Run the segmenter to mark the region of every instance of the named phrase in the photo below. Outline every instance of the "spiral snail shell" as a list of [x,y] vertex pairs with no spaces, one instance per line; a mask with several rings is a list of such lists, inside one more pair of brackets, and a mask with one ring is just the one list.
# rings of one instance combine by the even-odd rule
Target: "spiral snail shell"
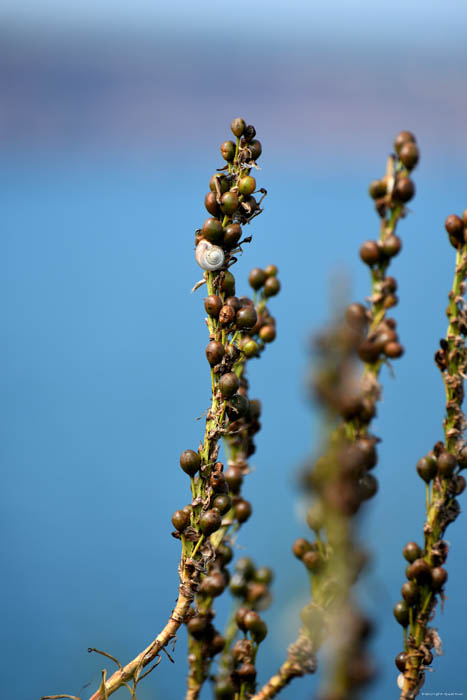
[[196,260],[202,269],[209,271],[214,271],[220,269],[224,263],[224,252],[221,247],[215,245],[204,239],[202,239],[196,247],[196,255],[195,253]]

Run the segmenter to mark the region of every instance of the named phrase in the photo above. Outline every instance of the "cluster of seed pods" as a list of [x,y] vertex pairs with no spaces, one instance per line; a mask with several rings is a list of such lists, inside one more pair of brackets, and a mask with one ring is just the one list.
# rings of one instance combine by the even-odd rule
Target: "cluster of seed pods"
[[[208,294],[204,300],[209,339],[205,352],[211,375],[212,401],[207,414],[205,436],[198,449],[187,449],[180,455],[180,467],[190,477],[192,501],[173,514],[174,536],[182,541],[183,551],[181,565],[185,573],[197,581],[193,604],[186,624],[189,635],[189,697],[196,697],[208,676],[213,677],[210,668],[213,657],[222,652],[215,692],[219,698],[234,698],[236,693],[253,692],[256,677],[255,662],[257,646],[266,635],[266,626],[256,609],[270,601],[269,587],[273,573],[267,568],[256,569],[249,559],[241,558],[231,579],[228,567],[233,557],[233,535],[252,514],[252,504],[242,496],[242,483],[250,470],[248,460],[255,451],[254,436],[260,429],[261,402],[249,398],[246,365],[251,359],[260,357],[268,344],[276,339],[276,322],[266,305],[280,290],[277,266],[251,269],[248,280],[253,296],[236,296],[236,282],[232,269],[243,246],[251,241],[251,236],[243,238],[242,227],[261,213],[260,204],[266,193],[263,189],[258,200],[256,180],[251,174],[261,153],[261,144],[255,137],[255,128],[236,118],[230,127],[237,140],[221,144],[221,154],[227,164],[211,178],[205,205],[210,215],[195,235],[197,262],[203,269]],[[244,619],[236,616],[236,633],[243,632],[246,638],[235,644],[235,635],[222,636],[215,626],[213,602],[230,584],[231,593],[241,602]],[[221,441],[225,449],[227,465],[218,459]]]

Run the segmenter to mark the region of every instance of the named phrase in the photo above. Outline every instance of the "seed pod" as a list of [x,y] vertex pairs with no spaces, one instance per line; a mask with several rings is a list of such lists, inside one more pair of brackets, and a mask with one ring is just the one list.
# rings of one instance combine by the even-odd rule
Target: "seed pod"
[[268,343],[273,342],[276,337],[276,330],[274,325],[266,325],[259,329],[259,336],[263,342]]
[[457,475],[454,479],[454,491],[456,495],[460,495],[465,490],[466,486],[466,480],[464,476],[462,475]]
[[311,543],[307,540],[303,538],[298,538],[294,543],[292,547],[293,554],[299,559],[302,559],[305,553],[311,550]]
[[377,264],[381,258],[381,252],[379,247],[376,241],[372,240],[368,240],[361,245],[360,252],[360,256],[363,262],[364,262],[370,266]]
[[396,656],[395,663],[395,664],[399,670],[403,673],[405,670],[407,656],[406,652],[401,652]]
[[218,510],[221,515],[226,514],[230,509],[232,504],[231,499],[229,495],[225,493],[216,496],[212,504],[213,509]]
[[228,216],[232,216],[238,208],[239,202],[237,193],[233,191],[230,191],[223,194],[221,198],[221,203],[220,208],[223,213]]
[[238,521],[240,523],[246,522],[252,514],[252,508],[251,504],[247,501],[242,499],[234,505],[234,516]]
[[240,193],[247,196],[251,195],[255,191],[256,187],[256,181],[254,177],[248,175],[241,177],[238,183],[238,188]]
[[222,519],[218,511],[213,509],[204,512],[200,517],[199,524],[201,532],[206,535],[209,535],[216,531],[220,528]]
[[251,663],[243,663],[236,669],[235,674],[239,679],[241,683],[251,683],[255,680],[256,676],[256,670],[255,666]]
[[306,520],[308,525],[311,529],[317,533],[322,529],[324,520],[324,516],[322,507],[320,503],[317,502],[309,508],[306,515]]
[[246,632],[247,628],[245,624],[245,617],[246,615],[249,611],[249,609],[245,607],[240,607],[237,611],[235,615],[235,621],[238,627],[241,631]]
[[235,317],[235,312],[231,305],[224,304],[221,309],[219,313],[219,323],[222,325],[229,325],[234,321]]
[[187,449],[181,454],[180,459],[180,465],[184,472],[193,477],[200,468],[201,460],[199,454],[190,449]]
[[175,528],[180,532],[184,530],[190,523],[190,517],[185,511],[181,510],[176,510],[172,516],[172,523]]
[[437,461],[436,457],[432,454],[428,454],[420,459],[417,463],[417,471],[420,477],[428,484],[435,476],[437,472]]
[[319,571],[322,567],[322,559],[320,555],[317,551],[306,551],[302,557],[302,561],[305,566],[310,572],[315,573]]
[[274,576],[273,572],[271,568],[266,566],[262,566],[257,569],[254,574],[254,580],[259,583],[263,583],[269,585],[273,580]]
[[210,597],[216,597],[222,594],[226,587],[226,583],[223,575],[219,572],[214,571],[204,578],[199,588],[199,593],[206,595]]
[[378,482],[375,476],[371,473],[367,473],[360,479],[359,484],[359,492],[361,500],[367,500],[373,497],[377,493],[378,489]]
[[260,141],[256,139],[254,139],[250,142],[249,147],[251,154],[252,160],[256,161],[260,156],[262,152],[262,146]]
[[411,200],[415,194],[415,186],[412,180],[408,177],[398,177],[395,182],[393,189],[392,194],[393,199],[399,202],[405,203]]
[[384,348],[384,352],[387,357],[393,359],[398,358],[402,356],[404,352],[404,348],[399,342],[395,341],[390,341],[385,344]]
[[241,226],[237,223],[234,223],[227,225],[224,231],[224,235],[223,244],[226,248],[230,249],[235,247],[240,239],[242,234]]
[[230,399],[227,405],[226,410],[230,420],[235,421],[248,415],[249,409],[249,402],[247,398],[243,395],[239,393],[235,393]]
[[186,624],[188,631],[194,638],[199,640],[203,638],[207,628],[209,621],[207,617],[203,615],[197,615],[190,618]]
[[431,571],[431,580],[432,588],[437,591],[441,590],[445,583],[448,577],[446,569],[440,566],[434,567]]
[[405,142],[401,148],[399,153],[399,157],[404,166],[409,170],[412,170],[417,164],[419,160],[419,150],[416,144],[412,142]]
[[211,317],[216,318],[219,316],[220,309],[222,308],[222,301],[220,297],[216,295],[212,294],[204,299],[204,306],[206,311]]
[[411,580],[406,582],[402,585],[401,592],[403,598],[409,605],[413,605],[417,603],[419,596],[419,589],[415,581]]
[[399,154],[403,146],[408,142],[415,143],[416,141],[414,134],[412,132],[404,130],[404,131],[399,132],[395,139],[394,146],[396,153]]
[[204,199],[205,207],[207,210],[213,217],[217,217],[221,215],[221,210],[219,205],[217,201],[217,197],[215,192],[211,191],[205,195],[205,201]]
[[222,157],[228,162],[232,162],[234,160],[235,152],[236,147],[233,141],[229,140],[222,143],[220,147]]
[[231,306],[235,313],[241,308],[241,305],[239,299],[235,296],[230,296],[225,299],[225,304]]
[[248,142],[252,141],[256,135],[256,130],[254,126],[252,125],[247,125],[244,130],[243,137],[247,143]]
[[411,564],[408,570],[408,576],[409,580],[415,580],[416,582],[421,584],[429,582],[431,579],[431,571],[429,566],[427,562],[422,558],[418,558]]
[[241,118],[236,118],[232,121],[231,125],[231,129],[233,133],[236,137],[238,137],[242,136],[246,126],[245,121]]
[[439,454],[437,459],[438,465],[438,473],[444,478],[449,478],[452,476],[457,465],[457,462],[453,454],[445,451]]
[[239,379],[236,374],[232,372],[228,372],[221,377],[219,381],[219,388],[223,397],[228,398],[232,397],[237,391],[240,385]]
[[225,646],[225,639],[220,633],[216,633],[213,638],[210,642],[209,647],[209,655],[212,657],[223,651]]
[[407,543],[404,547],[402,551],[404,557],[408,562],[413,563],[417,559],[421,558],[421,550],[419,546],[416,542],[411,541]]
[[385,196],[387,190],[385,181],[379,180],[373,180],[369,186],[369,193],[371,198],[375,200]]
[[401,238],[394,234],[391,234],[383,240],[381,248],[383,253],[388,257],[393,257],[397,255],[400,251],[402,247],[402,243]]
[[253,289],[258,290],[262,287],[266,279],[266,273],[260,268],[256,267],[250,271],[248,280],[250,285]]
[[400,600],[394,607],[393,612],[395,618],[403,627],[407,627],[409,623],[409,608],[407,604],[404,600]]
[[360,344],[357,351],[360,359],[364,362],[371,364],[376,362],[379,358],[380,352],[377,344],[365,338]]
[[267,277],[275,277],[277,276],[279,271],[277,266],[273,264],[269,264],[264,270],[265,273]]
[[224,347],[221,342],[215,341],[211,341],[206,348],[206,356],[208,361],[211,366],[214,366],[220,363],[224,355]]
[[234,345],[230,344],[228,344],[225,349],[226,356],[229,361],[229,362],[234,363],[240,356],[240,352],[238,348]]
[[242,574],[237,572],[238,573],[234,573],[230,581],[229,587],[232,594],[235,596],[243,598],[247,591],[247,582],[245,578]]
[[251,610],[246,613],[244,619],[244,623],[246,627],[250,632],[255,642],[259,643],[264,640],[267,634],[267,627],[265,623],[261,618],[257,612]]
[[268,298],[277,295],[279,292],[281,287],[280,282],[277,277],[268,277],[264,284],[264,295]]
[[252,306],[246,306],[239,309],[236,314],[236,322],[237,328],[244,330],[250,329],[254,327],[258,319],[256,309]]
[[219,185],[221,193],[223,193],[230,189],[230,183],[227,177],[223,175],[216,173],[210,178],[209,185],[212,192],[217,193],[216,181]]
[[242,471],[238,468],[233,466],[229,466],[225,473],[225,477],[227,482],[229,486],[230,491],[234,494],[238,493],[243,481],[243,475]]
[[214,271],[223,268],[225,258],[223,250],[219,246],[211,244],[209,241],[202,239],[198,244],[196,248],[196,260],[202,269],[209,271]]
[[230,271],[226,270],[224,273],[224,276],[220,286],[222,291],[227,297],[235,295],[235,279],[233,275]]
[[201,232],[202,237],[209,242],[214,244],[218,244],[222,242],[224,234],[222,224],[219,219],[212,217],[208,217],[205,221],[202,227]]

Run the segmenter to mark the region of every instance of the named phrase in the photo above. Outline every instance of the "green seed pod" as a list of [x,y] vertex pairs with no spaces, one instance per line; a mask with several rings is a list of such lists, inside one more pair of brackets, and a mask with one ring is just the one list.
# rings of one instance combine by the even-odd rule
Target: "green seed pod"
[[180,457],[180,465],[184,472],[193,477],[200,468],[201,460],[199,454],[189,449],[183,452]]
[[246,125],[245,121],[241,118],[236,118],[232,121],[231,125],[231,129],[233,133],[236,137],[241,137],[245,129]]
[[176,530],[180,531],[180,532],[184,530],[190,523],[190,517],[185,511],[181,510],[176,510],[172,516],[172,523]]
[[244,576],[240,573],[234,573],[231,579],[229,586],[231,593],[235,596],[243,598],[247,591],[247,582]]
[[226,226],[224,233],[224,238],[223,243],[224,247],[230,249],[235,247],[240,239],[242,235],[242,231],[241,226],[237,223],[233,223]]
[[230,509],[232,504],[230,496],[222,493],[216,496],[213,501],[212,506],[214,509],[218,510],[221,515],[226,514]]
[[260,156],[262,152],[262,145],[260,141],[256,139],[254,139],[250,142],[249,147],[251,154],[252,160],[256,161]]
[[438,473],[444,478],[449,478],[452,476],[457,465],[457,461],[453,454],[446,451],[440,454],[437,459],[438,465]]
[[200,529],[203,534],[209,535],[216,531],[220,528],[222,520],[221,516],[217,510],[212,509],[204,512],[201,516],[199,522]]
[[201,230],[201,234],[203,238],[214,244],[218,244],[222,242],[224,231],[221,222],[217,219],[212,217],[207,219],[206,219]]
[[415,194],[415,186],[412,180],[408,177],[398,177],[395,182],[392,194],[393,199],[401,203],[405,203],[411,200]]
[[281,287],[280,282],[277,277],[268,277],[264,284],[264,295],[268,298],[277,295],[279,292]]
[[224,271],[224,277],[221,284],[221,291],[227,296],[235,296],[235,279],[230,271]]
[[251,270],[249,274],[249,278],[248,278],[250,286],[255,290],[259,290],[263,285],[266,279],[266,273],[260,268],[256,267]]
[[219,296],[212,294],[204,299],[204,307],[206,311],[211,317],[216,318],[219,316],[219,313],[223,305],[222,300]]
[[206,356],[209,363],[212,366],[219,364],[224,356],[224,347],[221,342],[215,341],[211,341],[206,348]]
[[222,678],[217,680],[214,687],[215,695],[216,700],[234,700],[236,692],[235,687],[233,683],[229,677],[227,678]]
[[230,191],[223,194],[221,198],[221,203],[220,207],[223,213],[228,216],[232,216],[238,208],[239,202],[237,192]]
[[376,241],[372,240],[368,240],[361,245],[360,252],[360,257],[367,265],[372,266],[376,264],[380,261],[381,257],[381,252],[379,247]]
[[228,140],[222,143],[220,147],[221,154],[224,159],[228,162],[232,162],[234,159],[236,147],[233,141]]
[[399,154],[403,146],[407,143],[415,143],[416,141],[414,134],[412,132],[404,130],[404,131],[399,132],[395,139],[394,146],[396,153]]
[[247,501],[243,499],[234,504],[234,516],[240,524],[241,523],[246,522],[252,514],[252,508],[251,504]]
[[409,563],[413,563],[415,560],[420,558],[422,553],[419,545],[415,542],[412,541],[407,543],[404,547],[402,551],[404,557]]
[[230,189],[230,183],[228,179],[224,176],[216,173],[211,178],[209,182],[210,190],[217,194],[216,181],[217,181],[220,187],[221,194],[227,191]]
[[387,190],[385,181],[379,180],[373,180],[369,186],[369,193],[371,198],[375,200],[380,198],[385,195]]
[[419,150],[416,144],[412,142],[406,142],[401,148],[399,153],[399,157],[404,166],[409,170],[412,170],[417,164],[419,160]]
[[255,191],[256,187],[256,181],[254,177],[247,175],[240,178],[238,185],[239,192],[243,195],[249,196]]
[[428,454],[420,459],[417,463],[417,471],[420,477],[428,484],[435,476],[438,468],[437,461],[436,457],[432,454]]
[[228,372],[221,377],[219,381],[219,388],[223,397],[228,398],[232,397],[237,391],[240,385],[239,379],[236,374],[232,372]]
[[317,533],[322,529],[324,521],[324,516],[322,507],[320,503],[316,502],[315,504],[308,509],[306,516],[307,523],[310,528]]
[[256,569],[254,576],[254,580],[259,583],[263,583],[269,585],[273,580],[274,576],[273,572],[271,568],[266,566],[263,566]]
[[394,606],[393,613],[395,618],[403,627],[407,627],[409,623],[409,607],[405,601],[401,600]]

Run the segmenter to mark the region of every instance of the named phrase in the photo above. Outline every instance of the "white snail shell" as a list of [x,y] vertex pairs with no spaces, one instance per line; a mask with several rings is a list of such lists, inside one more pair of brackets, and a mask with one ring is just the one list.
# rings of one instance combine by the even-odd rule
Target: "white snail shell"
[[215,245],[204,239],[202,239],[198,244],[196,248],[196,260],[200,267],[208,271],[214,271],[219,269],[223,266],[225,257],[224,252],[221,247]]

